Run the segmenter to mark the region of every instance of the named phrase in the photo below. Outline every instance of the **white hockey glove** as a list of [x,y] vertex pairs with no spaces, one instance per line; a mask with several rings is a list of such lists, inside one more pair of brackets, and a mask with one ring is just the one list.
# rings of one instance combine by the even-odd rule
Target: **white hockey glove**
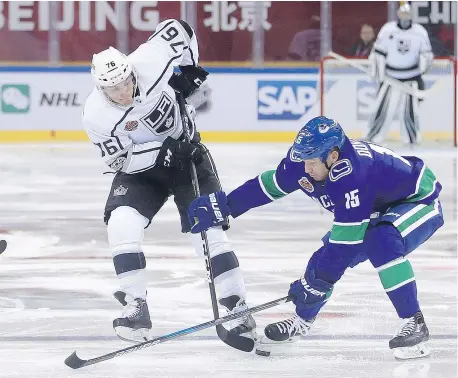
[[424,52],[426,53],[421,53],[419,56],[419,69],[422,75],[423,74],[430,68],[430,67],[433,61],[434,56],[433,56],[432,52]]
[[384,81],[385,73],[385,58],[384,56],[373,51],[372,51],[370,55],[369,56],[369,60],[371,63],[371,71],[372,75],[371,76],[376,83],[379,84],[383,82]]

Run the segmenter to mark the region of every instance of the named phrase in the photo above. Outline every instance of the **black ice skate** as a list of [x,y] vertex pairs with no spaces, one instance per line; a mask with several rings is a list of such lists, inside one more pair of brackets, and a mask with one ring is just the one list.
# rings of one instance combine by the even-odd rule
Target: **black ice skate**
[[306,336],[308,333],[315,319],[307,320],[303,319],[297,315],[296,315],[288,319],[267,325],[264,331],[266,338],[274,342],[293,342],[299,340],[301,336]]
[[430,355],[430,352],[425,343],[429,340],[429,332],[424,320],[422,313],[419,310],[413,317],[409,318],[396,334],[394,338],[390,340],[389,345],[390,349],[394,349],[394,357],[402,360],[426,357]]
[[114,320],[113,323],[113,327],[118,337],[125,341],[138,342],[147,341],[150,337],[150,332],[152,325],[146,300],[139,298],[133,299],[122,292],[116,292],[114,296],[125,307],[121,317]]
[[[256,323],[253,317],[251,315],[239,318],[228,323],[228,331],[251,338],[255,340],[257,338],[255,330],[256,328]],[[222,306],[224,306],[229,314],[237,313],[248,309],[248,307],[243,299],[236,295],[233,295],[228,297],[220,299],[219,302]]]
[[315,318],[308,320],[303,319],[297,315],[293,316],[293,317],[267,325],[264,330],[265,336],[262,337],[256,348],[256,354],[266,356],[270,355],[272,347],[284,344],[292,343],[298,341],[302,336],[306,336],[311,328],[315,319]]

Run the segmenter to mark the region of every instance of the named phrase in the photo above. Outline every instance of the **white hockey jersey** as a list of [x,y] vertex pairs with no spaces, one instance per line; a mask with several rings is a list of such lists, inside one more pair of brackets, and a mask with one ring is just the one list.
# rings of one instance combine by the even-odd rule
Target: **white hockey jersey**
[[162,22],[158,25],[154,34],[144,43],[128,56],[137,75],[137,94],[132,105],[125,107],[109,102],[101,92],[95,87],[86,100],[82,119],[83,125],[92,143],[98,148],[105,163],[115,170],[133,174],[152,168],[155,164],[158,153],[163,141],[169,136],[177,139],[181,136],[183,129],[174,90],[167,84],[176,66],[197,65],[199,56],[197,41],[193,30],[191,37],[181,23],[176,20],[170,19]]
[[[381,29],[374,45],[374,53],[379,54],[385,57],[385,73],[389,76],[398,79],[408,79],[420,75],[428,68],[432,61],[433,57],[430,41],[426,29],[421,25],[414,23],[410,28],[405,30],[398,27],[396,21],[386,23]],[[420,62],[421,55],[424,61]]]

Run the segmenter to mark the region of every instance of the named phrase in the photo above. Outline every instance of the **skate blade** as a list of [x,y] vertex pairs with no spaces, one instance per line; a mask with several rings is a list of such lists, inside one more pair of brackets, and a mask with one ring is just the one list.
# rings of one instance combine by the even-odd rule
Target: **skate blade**
[[411,347],[401,347],[393,349],[393,354],[396,360],[408,360],[413,359],[424,358],[429,356],[431,352],[426,343],[421,343]]
[[147,341],[151,339],[151,330],[146,328],[142,328],[137,330],[132,330],[131,328],[119,326],[119,327],[114,328],[117,335],[121,340],[133,343],[138,343]]
[[294,337],[284,341],[276,341],[269,339],[265,336],[262,336],[257,342],[255,346],[255,353],[261,356],[270,356],[271,352],[278,352],[282,350],[282,347],[288,346],[300,340],[300,337]]

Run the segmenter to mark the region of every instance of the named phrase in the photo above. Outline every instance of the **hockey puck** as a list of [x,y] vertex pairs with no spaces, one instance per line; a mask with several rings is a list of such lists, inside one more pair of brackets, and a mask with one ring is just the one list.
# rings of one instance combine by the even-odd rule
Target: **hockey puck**
[[270,351],[266,351],[258,349],[256,349],[255,352],[255,354],[266,357],[269,357],[270,355]]
[[7,242],[4,240],[0,240],[0,254],[4,252],[6,250],[7,246]]

